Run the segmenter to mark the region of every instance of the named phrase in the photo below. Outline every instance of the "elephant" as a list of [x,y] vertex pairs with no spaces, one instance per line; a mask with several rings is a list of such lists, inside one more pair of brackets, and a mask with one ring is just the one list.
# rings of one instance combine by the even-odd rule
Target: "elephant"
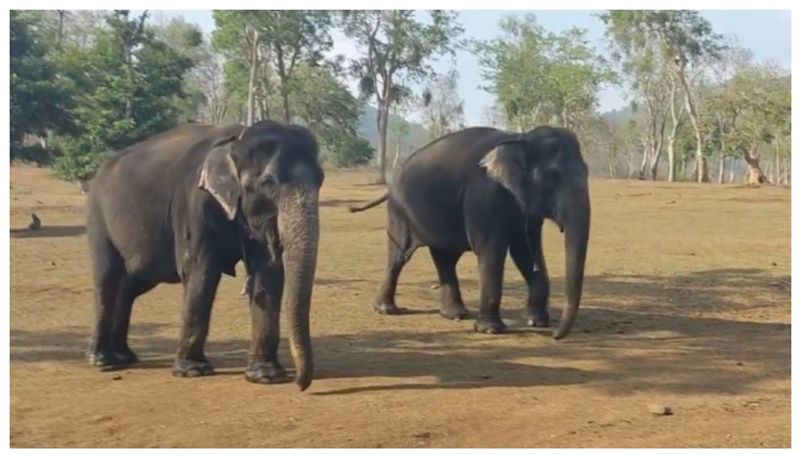
[[265,120],[250,126],[188,124],[174,128],[110,155],[100,166],[87,196],[87,230],[93,274],[95,318],[88,357],[90,363],[100,367],[132,364],[139,360],[128,344],[128,329],[134,300],[160,283],[183,283],[182,329],[172,373],[180,377],[211,375],[215,371],[204,353],[212,306],[222,273],[234,276],[236,263],[243,260],[252,286],[248,292],[252,326],[250,353],[244,377],[252,383],[282,382],[287,376],[278,359],[280,307],[288,309],[290,320],[289,342],[299,388],[304,391],[312,382],[314,367],[309,325],[309,316],[319,239],[319,192],[324,179],[316,138],[307,128]]
[[440,314],[445,318],[458,320],[469,316],[460,293],[456,264],[465,251],[473,251],[478,259],[480,291],[479,311],[474,324],[475,331],[486,333],[502,333],[507,329],[499,314],[505,259],[508,251],[527,284],[529,294],[524,318],[529,326],[549,327],[549,280],[542,250],[542,228],[545,218],[554,221],[564,235],[566,264],[566,301],[559,327],[552,332],[555,339],[566,337],[575,322],[581,298],[590,226],[591,212],[588,185],[588,168],[582,157],[580,143],[572,131],[559,127],[542,126],[521,134],[486,127],[472,127],[448,134],[435,140],[413,153],[394,174],[393,181],[384,195],[360,207],[350,207],[351,212],[363,211],[387,201],[388,223],[388,264],[374,309],[381,314],[403,314],[394,301],[399,274],[417,248],[427,246],[438,274],[441,299]]

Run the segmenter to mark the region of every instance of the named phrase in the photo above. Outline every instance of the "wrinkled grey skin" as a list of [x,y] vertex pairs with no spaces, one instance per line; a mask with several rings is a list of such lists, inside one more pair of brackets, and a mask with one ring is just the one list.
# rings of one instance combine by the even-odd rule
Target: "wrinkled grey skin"
[[440,315],[450,319],[462,319],[468,314],[461,297],[455,265],[464,251],[472,250],[478,257],[480,281],[480,308],[474,327],[478,332],[501,333],[506,328],[499,315],[505,258],[508,251],[527,283],[529,292],[525,318],[530,326],[549,326],[549,281],[542,251],[541,232],[544,219],[552,219],[565,234],[566,276],[566,302],[560,323],[553,336],[558,339],[567,335],[575,321],[581,298],[590,224],[590,208],[587,167],[581,156],[579,141],[570,130],[545,126],[520,134],[489,128],[470,128],[444,136],[414,153],[395,174],[393,182],[385,195],[352,211],[361,211],[387,201],[389,246],[389,258],[385,277],[374,310],[384,314],[402,314],[395,302],[395,291],[401,270],[418,247],[428,246],[439,276],[442,301]]
[[133,364],[138,359],[126,342],[131,310],[135,298],[161,283],[182,283],[184,289],[182,330],[173,373],[178,376],[200,376],[214,373],[204,351],[213,300],[222,273],[234,275],[236,263],[243,259],[251,279],[249,293],[252,322],[252,344],[245,374],[248,381],[262,383],[284,380],[286,373],[278,361],[279,319],[281,306],[289,310],[290,347],[301,389],[307,388],[313,377],[313,358],[309,329],[309,312],[318,245],[318,193],[324,177],[318,162],[318,146],[312,134],[304,128],[265,121],[246,128],[239,126],[184,125],[118,152],[104,162],[92,182],[88,198],[87,228],[94,276],[96,319],[88,356],[91,363],[101,366]]

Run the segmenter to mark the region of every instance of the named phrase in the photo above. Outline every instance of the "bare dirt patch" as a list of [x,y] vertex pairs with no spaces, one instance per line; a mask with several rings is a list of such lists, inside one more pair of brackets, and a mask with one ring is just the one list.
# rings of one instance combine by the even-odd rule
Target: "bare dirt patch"
[[[382,193],[371,173],[329,171],[321,197],[322,234],[312,319],[318,379],[303,395],[293,384],[262,386],[243,381],[250,328],[247,305],[239,296],[243,278],[224,278],[215,304],[207,353],[220,374],[204,379],[173,379],[169,369],[177,342],[181,287],[163,285],[138,300],[133,310],[132,345],[144,362],[127,370],[104,373],[84,363],[92,313],[90,274],[83,211],[84,198],[74,185],[55,181],[47,170],[14,166],[11,171],[11,227],[25,228],[33,211],[43,219],[41,232],[11,232],[11,445],[17,447],[188,447],[789,447],[790,441],[790,193],[788,189],[592,180],[593,221],[583,306],[572,335],[557,343],[546,333],[521,327],[526,287],[509,258],[502,314],[513,331],[500,337],[473,333],[471,321],[453,322],[439,318],[435,274],[428,252],[420,249],[401,276],[397,303],[416,312],[401,316],[378,316],[370,309],[386,262],[385,208],[350,215],[346,206],[371,199]],[[556,228],[548,223],[544,243],[553,285],[552,306],[555,319],[563,299],[563,242]],[[467,253],[458,266],[465,300],[474,311],[477,300],[476,261]],[[672,415],[653,414],[653,405],[669,405]],[[281,359],[290,364],[285,342]]]

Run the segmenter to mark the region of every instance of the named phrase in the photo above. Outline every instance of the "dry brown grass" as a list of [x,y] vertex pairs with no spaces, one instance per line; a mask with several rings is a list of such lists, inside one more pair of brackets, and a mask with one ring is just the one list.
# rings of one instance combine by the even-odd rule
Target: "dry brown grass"
[[[203,379],[173,379],[169,369],[178,334],[180,286],[161,286],[138,300],[133,311],[132,346],[145,362],[120,373],[101,372],[83,362],[91,320],[91,283],[83,221],[84,198],[74,186],[53,180],[45,169],[12,167],[11,226],[26,227],[30,212],[37,212],[46,228],[38,232],[11,232],[11,445],[19,447],[61,446],[360,447],[552,447],[565,446],[594,447],[789,447],[790,439],[790,192],[786,189],[597,180],[592,182],[593,223],[583,306],[572,336],[557,343],[544,333],[521,329],[519,318],[525,299],[523,283],[509,259],[502,315],[515,332],[500,336],[474,334],[471,321],[449,322],[437,316],[438,292],[430,288],[436,278],[428,253],[420,249],[401,277],[397,303],[419,313],[391,317],[375,315],[370,308],[385,264],[385,210],[381,207],[353,216],[345,205],[373,198],[383,190],[370,184],[372,173],[328,172],[322,199],[322,240],[311,322],[319,373],[308,393],[300,394],[293,384],[266,386],[245,383],[243,376],[249,333],[248,307],[238,294],[243,277],[223,279],[215,306],[207,353],[221,374]],[[544,246],[553,281],[553,309],[559,309],[563,298],[562,236],[548,223]],[[473,310],[477,303],[475,257],[467,253],[459,266],[465,300]],[[648,412],[652,403],[672,405],[675,415],[658,417]],[[290,363],[284,342],[281,359]]]

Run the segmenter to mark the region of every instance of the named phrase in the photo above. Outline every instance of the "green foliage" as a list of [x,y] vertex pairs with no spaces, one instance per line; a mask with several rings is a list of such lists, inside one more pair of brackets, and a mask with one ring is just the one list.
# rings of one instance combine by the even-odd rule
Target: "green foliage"
[[434,56],[441,54],[453,54],[460,44],[457,40],[463,29],[457,22],[455,13],[444,11],[430,11],[431,20],[428,25],[416,19],[414,10],[355,10],[343,12],[341,16],[342,27],[346,35],[355,40],[364,54],[351,62],[351,73],[361,81],[360,87],[365,97],[376,96],[380,103],[387,95],[389,104],[395,101],[400,101],[402,95],[411,93],[409,87],[397,81],[415,82],[429,77],[434,73],[431,63]]
[[330,162],[337,167],[351,167],[365,165],[372,159],[375,150],[368,141],[360,137],[347,134],[349,135],[340,135],[328,142],[328,149]]
[[430,11],[431,23],[425,24],[417,19],[413,10],[356,10],[341,12],[341,24],[345,35],[354,40],[362,55],[350,62],[350,73],[358,80],[362,99],[374,99],[378,108],[377,120],[379,164],[379,183],[386,183],[386,149],[389,115],[393,105],[411,96],[412,92],[408,84],[419,81],[434,74],[431,62],[435,56],[443,54],[454,54],[456,48],[461,46],[458,37],[463,31],[454,12]]
[[[616,10],[601,14],[600,17],[607,26],[607,32],[617,45],[617,55],[630,56],[644,53],[652,56],[654,51],[670,57],[670,61],[680,58],[690,62],[705,58],[716,59],[723,50],[722,36],[713,32],[709,21],[702,17],[697,11],[689,10]],[[659,48],[654,50],[653,42]]]
[[290,104],[297,120],[306,124],[315,134],[324,148],[334,156],[351,157],[347,159],[335,159],[334,162],[343,166],[349,166],[353,157],[353,152],[344,150],[354,145],[358,146],[356,128],[361,111],[361,104],[335,76],[335,66],[329,65],[315,67],[302,63],[297,68],[290,94]]
[[180,110],[176,102],[186,97],[182,91],[184,74],[192,67],[192,61],[159,40],[151,30],[144,27],[146,16],[130,19],[127,11],[117,11],[106,19],[107,26],[98,33],[90,47],[65,49],[62,58],[63,71],[72,81],[75,87],[75,106],[72,112],[77,133],[64,141],[64,155],[58,161],[56,170],[63,179],[74,179],[91,172],[105,152],[123,148],[156,133],[169,129],[178,123]]
[[729,146],[734,150],[750,152],[755,152],[762,143],[771,143],[775,138],[790,135],[791,101],[790,77],[779,69],[768,65],[750,65],[737,72],[725,87],[721,88],[710,98],[709,104],[717,109],[727,125],[726,134]]
[[185,75],[180,93],[175,95],[173,100],[178,111],[180,122],[197,121],[203,106],[209,103],[204,93],[205,85],[203,78],[208,77],[201,72],[204,66],[210,65],[208,61],[214,58],[199,26],[188,22],[181,18],[175,18],[163,26],[155,26],[151,27],[155,37],[183,57],[189,59],[192,63],[192,69]]
[[475,43],[474,47],[479,56],[484,78],[490,83],[486,89],[495,94],[507,121],[516,128],[525,129],[543,123],[554,123],[573,128],[595,108],[599,89],[605,84],[614,83],[616,79],[607,62],[589,46],[585,30],[573,28],[559,34],[549,33],[537,23],[534,15],[528,14],[522,19],[512,17],[504,18],[500,25],[503,35],[493,40]]
[[69,82],[59,75],[58,69],[48,52],[48,48],[52,48],[52,43],[47,42],[48,34],[42,26],[42,16],[39,12],[17,11],[12,10],[10,16],[10,137],[11,144],[10,159],[31,160],[42,163],[49,163],[56,151],[33,140],[29,137],[46,137],[50,131],[69,131],[72,127],[70,112],[71,98]]
[[[293,121],[295,114],[290,100],[295,84],[296,69],[301,65],[318,66],[323,61],[324,53],[333,46],[328,32],[332,24],[331,16],[328,11],[310,10],[270,10],[266,11],[214,11],[215,29],[212,41],[214,48],[225,55],[225,87],[246,110],[250,92],[254,105],[250,109],[260,111],[260,117],[278,117],[278,112],[285,122]],[[255,76],[251,88],[250,81],[251,74]]]

